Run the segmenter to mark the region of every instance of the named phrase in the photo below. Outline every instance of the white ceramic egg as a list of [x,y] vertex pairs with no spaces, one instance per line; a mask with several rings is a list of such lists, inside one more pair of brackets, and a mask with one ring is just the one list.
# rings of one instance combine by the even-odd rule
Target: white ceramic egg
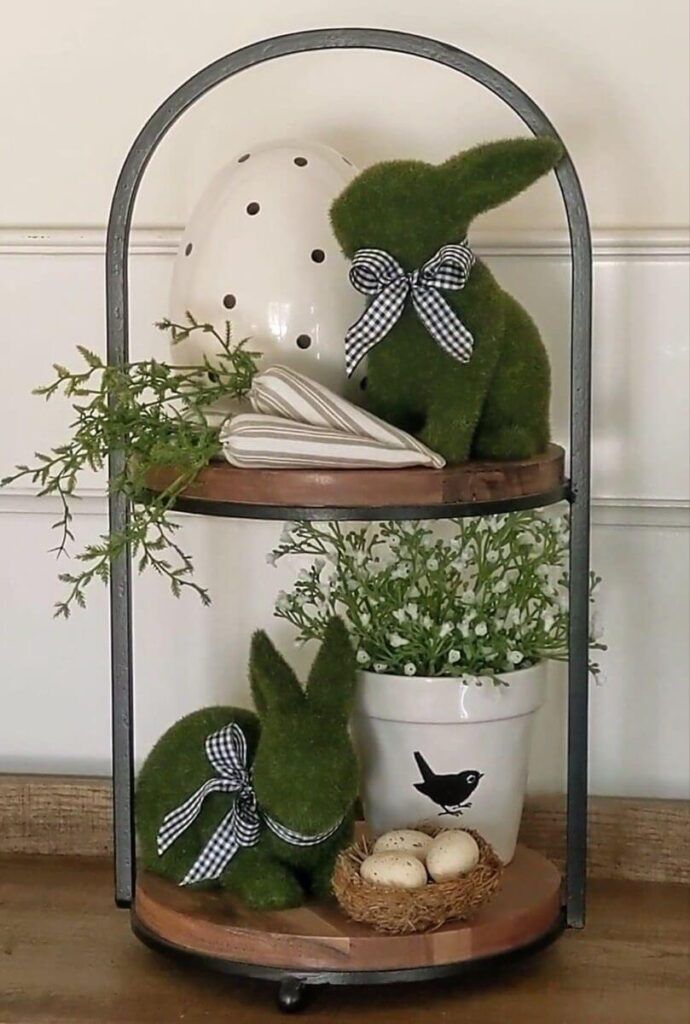
[[[198,319],[223,330],[226,319],[232,323],[234,341],[250,338],[249,349],[263,353],[260,369],[279,364],[299,370],[336,392],[355,399],[364,370],[349,383],[345,373],[344,336],[348,327],[360,316],[366,300],[348,282],[349,263],[341,253],[328,219],[331,203],[358,172],[349,160],[333,149],[319,143],[289,140],[262,144],[239,154],[216,175],[198,202],[184,232],[174,266],[170,314],[173,321],[183,323],[187,309]],[[205,354],[212,359],[218,345],[210,333],[195,332],[187,339],[172,346],[171,358],[175,364],[199,364]]]
[[441,882],[452,880],[466,874],[476,866],[479,860],[479,848],[474,838],[467,832],[460,830],[450,830],[441,833],[433,840],[427,851],[426,864],[429,874],[434,881]]
[[424,862],[427,850],[432,841],[431,837],[425,833],[418,830],[408,829],[400,829],[386,832],[376,840],[373,849],[373,853],[396,852],[408,854],[417,857],[420,861]]
[[372,853],[362,863],[360,870],[361,877],[367,882],[381,886],[414,889],[424,886],[427,881],[427,872],[422,862],[414,855],[394,852]]

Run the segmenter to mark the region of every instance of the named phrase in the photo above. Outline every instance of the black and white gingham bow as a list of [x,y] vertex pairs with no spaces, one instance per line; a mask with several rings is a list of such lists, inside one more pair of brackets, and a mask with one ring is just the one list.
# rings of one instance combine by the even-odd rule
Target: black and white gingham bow
[[157,850],[159,857],[179,838],[198,816],[207,795],[214,792],[225,792],[235,794],[232,806],[219,824],[180,884],[185,885],[218,878],[239,849],[256,845],[260,835],[262,818],[276,836],[293,845],[310,846],[323,842],[337,831],[342,823],[342,818],[330,830],[314,835],[304,835],[292,830],[259,812],[248,765],[246,740],[239,725],[232,723],[207,737],[205,744],[207,758],[218,774],[206,782],[178,807],[166,815],[157,834]]
[[385,337],[400,317],[409,293],[418,316],[431,335],[449,355],[461,362],[467,362],[471,357],[474,339],[455,312],[442,296],[440,290],[459,290],[465,286],[475,259],[466,241],[444,246],[419,268],[407,273],[390,253],[380,249],[360,249],[354,255],[349,274],[350,281],[358,291],[375,297],[362,315],[348,330],[345,337],[346,369],[349,377],[369,351]]

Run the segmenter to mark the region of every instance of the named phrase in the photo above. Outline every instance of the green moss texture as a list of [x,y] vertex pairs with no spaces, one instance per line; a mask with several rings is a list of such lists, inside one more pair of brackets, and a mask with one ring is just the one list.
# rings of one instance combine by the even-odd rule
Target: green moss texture
[[[373,413],[414,434],[454,465],[472,458],[497,460],[526,458],[543,451],[549,442],[550,367],[540,334],[525,310],[501,288],[487,267],[478,259],[463,290],[442,293],[475,338],[473,357],[463,365],[442,350],[425,329],[409,302],[395,327],[368,355],[366,402]],[[345,255],[351,257],[359,248],[381,248],[391,253],[408,272],[420,266],[443,245],[463,240],[475,216],[513,198],[560,162],[563,148],[554,139],[544,137],[528,139],[509,139],[477,146],[435,166],[419,161],[394,161],[377,164],[360,173],[331,206],[332,226]]]
[[304,834],[325,832],[343,818],[341,826],[330,839],[314,847],[299,847],[286,844],[265,827],[256,846],[238,851],[217,883],[199,883],[200,888],[219,885],[258,909],[277,909],[300,905],[308,892],[328,895],[333,865],[339,851],[351,841],[354,818],[353,807],[359,788],[358,766],[347,729],[354,695],[356,668],[353,648],[341,619],[332,619],[303,690],[294,673],[263,631],[253,635],[250,659],[250,681],[258,714],[234,707],[205,708],[187,715],[165,733],[146,759],[137,781],[136,814],[140,864],[146,869],[179,883],[231,805],[232,796],[220,793],[209,795],[196,822],[159,858],[156,848],[156,835],[163,819],[214,774],[203,749],[206,737],[231,722],[237,722],[246,735],[258,807],[286,827]]

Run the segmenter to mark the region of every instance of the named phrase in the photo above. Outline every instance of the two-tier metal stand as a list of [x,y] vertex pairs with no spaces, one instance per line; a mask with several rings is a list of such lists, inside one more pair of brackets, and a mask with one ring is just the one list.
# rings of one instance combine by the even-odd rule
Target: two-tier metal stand
[[[447,975],[541,946],[566,926],[580,927],[584,924],[586,867],[590,432],[591,244],[586,207],[574,166],[567,154],[555,171],[566,209],[572,251],[571,388],[569,480],[564,477],[560,450],[553,445],[545,457],[520,464],[473,465],[449,471],[421,470],[396,471],[396,485],[379,488],[386,498],[372,499],[384,470],[364,480],[357,471],[310,474],[279,471],[259,474],[224,466],[211,467],[178,502],[179,511],[236,518],[334,520],[433,519],[508,512],[566,500],[571,504],[566,863],[564,899],[560,896],[560,878],[551,864],[530,851],[521,850],[507,872],[504,895],[473,923],[439,930],[433,937],[382,937],[339,919],[336,911],[319,906],[269,915],[248,914],[208,893],[186,893],[160,879],[145,876],[136,884],[134,801],[131,563],[126,552],[113,564],[110,586],[115,840],[115,896],[118,906],[131,908],[134,931],[147,943],[228,972],[271,978],[280,982],[280,1005],[287,1010],[298,1007],[305,984],[381,983]],[[535,135],[559,136],[535,102],[497,70],[473,56],[444,43],[419,36],[378,29],[345,28],[301,32],[258,42],[219,59],[182,84],[153,114],[133,144],[117,182],[109,221],[106,250],[108,362],[119,366],[128,360],[128,242],[136,193],[149,160],[162,138],[182,113],[209,90],[239,72],[269,60],[309,51],[357,48],[398,52],[440,63],[483,84],[509,105]],[[120,530],[128,515],[127,502],[118,494],[110,496],[110,529]],[[112,453],[110,479],[123,471],[125,452]]]

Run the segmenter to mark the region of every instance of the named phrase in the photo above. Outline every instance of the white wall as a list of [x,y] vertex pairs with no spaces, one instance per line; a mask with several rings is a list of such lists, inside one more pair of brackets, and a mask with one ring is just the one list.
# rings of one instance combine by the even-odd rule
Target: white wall
[[[625,0],[583,0],[576,8],[547,0],[415,3],[405,0],[294,3],[136,0],[26,0],[6,15],[0,47],[0,138],[0,296],[5,354],[0,382],[0,468],[58,441],[68,412],[28,396],[29,389],[49,376],[52,361],[69,362],[76,342],[103,349],[102,231],[115,178],[126,149],[145,118],[175,85],[211,59],[257,38],[300,28],[340,24],[369,24],[439,36],[494,63],[536,97],[560,129],[581,173],[596,230],[594,560],[606,580],[601,614],[611,648],[605,659],[607,682],[592,693],[592,789],[598,793],[683,796],[688,786],[688,533],[687,424],[688,330],[687,6],[683,0],[634,5]],[[521,131],[500,103],[448,71],[395,55],[348,53],[308,55],[254,70],[221,87],[181,121],[155,157],[138,204],[132,258],[133,330],[138,352],[161,352],[161,338],[149,325],[164,312],[177,233],[208,176],[221,163],[258,140],[286,135],[317,137],[347,152],[360,166],[399,153],[436,159],[477,140]],[[19,487],[0,494],[2,711],[0,715],[0,770],[108,771],[109,746],[107,607],[103,590],[66,624],[49,617],[59,588],[49,547],[52,504]],[[290,580],[289,569],[273,570],[263,560],[279,526],[186,519],[185,536],[214,595],[214,608],[203,612],[190,597],[176,604],[156,579],[137,582],[137,741],[140,754],[177,715],[205,701],[247,700],[244,666],[249,631],[266,624],[286,643],[286,629],[270,620],[273,595]],[[499,277],[530,308],[548,341],[555,370],[554,419],[558,438],[566,439],[568,270],[556,187],[548,181],[491,216],[475,235]],[[536,744],[531,786],[556,789],[561,783],[563,678],[557,671]],[[105,529],[102,481],[86,486],[76,525],[82,536]]]

